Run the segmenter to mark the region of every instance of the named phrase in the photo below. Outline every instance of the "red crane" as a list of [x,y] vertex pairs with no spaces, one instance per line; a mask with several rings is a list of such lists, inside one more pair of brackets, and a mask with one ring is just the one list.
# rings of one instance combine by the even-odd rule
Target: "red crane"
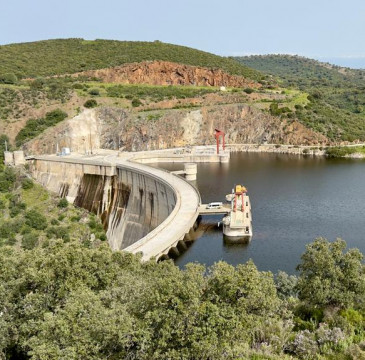
[[217,146],[217,154],[219,154],[219,147],[220,143],[219,139],[222,135],[223,141],[223,150],[225,150],[225,134],[224,132],[217,129],[215,129],[215,135]]

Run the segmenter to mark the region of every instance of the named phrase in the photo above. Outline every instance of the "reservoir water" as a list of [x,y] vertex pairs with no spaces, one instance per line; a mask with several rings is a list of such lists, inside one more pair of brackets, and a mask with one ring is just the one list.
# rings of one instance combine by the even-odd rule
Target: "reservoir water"
[[[225,244],[223,240],[222,228],[218,228],[217,223],[223,219],[221,215],[203,217],[197,232],[197,237],[190,247],[176,259],[176,264],[182,268],[187,263],[195,261],[209,265],[220,260],[236,265],[252,259],[260,270],[269,270],[275,273],[280,269],[293,274],[307,243],[321,236],[333,241],[338,237],[345,239],[349,247],[356,247],[365,254],[365,160],[329,159],[322,157],[297,156],[262,153],[234,153],[228,164],[218,164],[214,163],[198,164],[198,178],[196,184],[201,194],[203,203],[218,201],[225,201],[225,195],[230,193],[234,184],[242,184],[247,187],[252,206],[253,228],[253,238],[249,244]],[[181,169],[183,164],[159,164],[159,166],[170,170]]]

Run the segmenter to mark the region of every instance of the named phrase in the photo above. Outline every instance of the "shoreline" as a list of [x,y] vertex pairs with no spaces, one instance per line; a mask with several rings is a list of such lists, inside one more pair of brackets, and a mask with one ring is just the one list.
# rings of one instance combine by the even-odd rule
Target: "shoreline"
[[[364,146],[361,144],[350,145],[328,146],[298,145],[275,144],[227,144],[226,147],[231,153],[238,152],[270,153],[285,154],[302,155],[321,156],[328,157],[326,150],[328,148],[334,148],[338,147],[349,148],[359,146]],[[338,156],[337,158],[365,159],[365,154],[357,152],[351,154],[347,154],[344,156]]]

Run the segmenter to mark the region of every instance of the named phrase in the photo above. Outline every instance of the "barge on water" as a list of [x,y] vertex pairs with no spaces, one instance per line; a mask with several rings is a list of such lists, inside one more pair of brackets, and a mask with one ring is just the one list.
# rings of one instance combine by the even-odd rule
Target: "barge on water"
[[252,236],[252,223],[251,206],[249,197],[247,194],[247,190],[244,186],[240,185],[236,185],[231,194],[226,195],[226,199],[231,203],[231,210],[228,215],[223,218],[223,232],[225,239],[229,242],[246,242],[251,240]]

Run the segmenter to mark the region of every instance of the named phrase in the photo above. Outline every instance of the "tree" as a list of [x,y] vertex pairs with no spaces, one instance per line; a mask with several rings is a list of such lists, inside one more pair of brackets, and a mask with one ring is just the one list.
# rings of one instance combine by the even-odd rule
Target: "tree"
[[338,239],[332,243],[323,238],[318,238],[312,243],[307,245],[305,253],[301,256],[301,262],[296,269],[300,271],[297,287],[300,299],[306,302],[311,306],[324,307],[330,306],[342,308],[353,306],[359,306],[364,303],[365,289],[365,284],[364,267],[362,263],[363,256],[358,249],[350,249],[345,253],[346,243],[343,239]]
[[275,278],[275,282],[279,297],[282,298],[295,297],[297,294],[296,287],[298,279],[295,275],[289,275],[285,272],[283,271],[279,271]]
[[93,292],[89,288],[82,287],[71,292],[64,306],[58,306],[55,312],[46,312],[40,325],[38,333],[27,342],[31,349],[29,353],[34,360],[59,359],[87,359],[94,360],[111,358],[118,359],[123,359],[127,358],[128,353],[142,334],[135,330],[133,318],[127,313],[124,304],[116,303],[111,307],[105,306],[100,295]]

